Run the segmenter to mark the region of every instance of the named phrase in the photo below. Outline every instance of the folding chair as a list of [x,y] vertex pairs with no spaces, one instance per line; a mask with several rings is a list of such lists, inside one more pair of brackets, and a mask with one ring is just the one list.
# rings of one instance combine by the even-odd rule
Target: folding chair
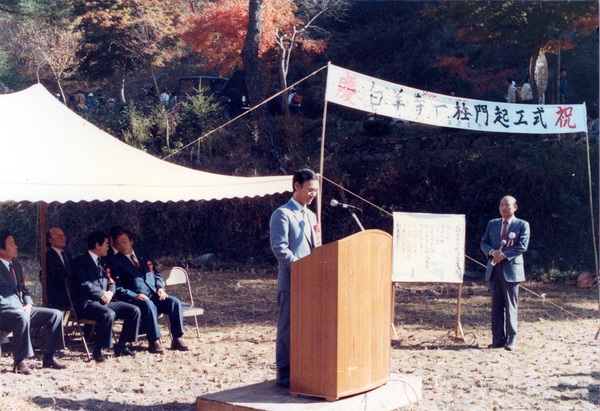
[[195,323],[198,338],[200,338],[199,325],[198,327],[197,315],[204,315],[204,309],[196,306],[194,304],[191,287],[188,274],[182,267],[174,267],[168,270],[160,271],[165,284],[165,287],[180,284],[186,284],[188,296],[185,300],[181,300],[182,302],[183,318],[193,316]]
[[88,319],[79,318],[74,308],[72,297],[71,295],[73,290],[73,281],[72,276],[68,276],[65,280],[65,285],[70,305],[70,309],[68,317],[68,322],[74,323],[78,332],[81,336],[83,343],[88,358],[91,362],[91,356],[85,336],[85,334],[81,326],[84,325],[89,325],[92,327],[91,334],[93,334],[97,321]]
[[12,331],[0,330],[0,357],[2,357],[2,349],[1,345],[6,341],[9,339],[7,338],[12,336]]

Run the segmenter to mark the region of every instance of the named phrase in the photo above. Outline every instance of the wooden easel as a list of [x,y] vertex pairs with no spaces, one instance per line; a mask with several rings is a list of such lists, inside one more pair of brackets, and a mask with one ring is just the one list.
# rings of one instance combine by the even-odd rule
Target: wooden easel
[[[464,343],[464,333],[462,328],[461,319],[462,288],[462,283],[458,283],[458,293],[456,317],[456,321],[454,329],[455,338]],[[394,318],[395,308],[395,292],[397,283],[393,283],[392,290],[392,310],[391,325],[393,333],[394,338],[392,339],[395,341],[399,341],[398,335],[395,328]],[[600,335],[600,328],[598,332]]]
[[464,343],[464,335],[461,322],[460,320],[461,316],[461,310],[462,288],[462,283],[459,283],[458,286],[457,312],[456,318],[456,322],[454,330],[455,332],[455,337],[461,339]]

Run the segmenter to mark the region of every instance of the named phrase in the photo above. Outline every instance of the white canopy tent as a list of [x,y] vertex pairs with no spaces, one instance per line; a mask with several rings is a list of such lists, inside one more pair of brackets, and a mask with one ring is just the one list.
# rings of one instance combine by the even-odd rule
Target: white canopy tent
[[70,110],[47,91],[42,85],[38,84],[20,92],[0,96],[0,144],[2,156],[0,162],[0,201],[24,201],[39,202],[41,221],[40,227],[42,270],[42,291],[44,306],[46,302],[45,243],[45,204],[49,202],[88,201],[99,200],[153,202],[204,200],[261,196],[291,191],[293,176],[249,177],[226,176],[194,170],[166,162],[122,142],[98,128]]
[[0,180],[0,201],[35,201],[53,202],[111,200],[163,202],[174,201],[204,200],[261,196],[290,191],[292,176],[251,177],[236,177],[203,172],[168,163],[122,142],[101,130],[67,108],[46,90],[43,86],[38,84],[20,92],[0,96],[0,142],[2,149]]

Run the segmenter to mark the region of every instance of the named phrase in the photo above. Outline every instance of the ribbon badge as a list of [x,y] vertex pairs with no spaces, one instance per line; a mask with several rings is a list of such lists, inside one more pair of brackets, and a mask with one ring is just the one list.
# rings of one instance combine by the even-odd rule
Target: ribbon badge
[[514,245],[514,240],[516,237],[516,233],[514,232],[510,232],[508,236],[509,240],[508,240],[506,248],[511,247]]
[[105,271],[108,279],[108,284],[116,284],[116,281],[112,278],[111,273],[111,272],[110,268],[106,267]]

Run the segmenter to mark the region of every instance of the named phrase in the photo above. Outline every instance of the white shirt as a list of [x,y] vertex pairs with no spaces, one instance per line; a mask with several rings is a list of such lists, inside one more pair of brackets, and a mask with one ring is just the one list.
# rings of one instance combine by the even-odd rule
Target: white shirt
[[89,249],[88,252],[90,256],[91,256],[93,260],[96,265],[97,267],[98,265],[100,256],[99,256],[91,251]]
[[1,258],[0,259],[0,260],[5,266],[10,273],[10,265],[12,263]]

